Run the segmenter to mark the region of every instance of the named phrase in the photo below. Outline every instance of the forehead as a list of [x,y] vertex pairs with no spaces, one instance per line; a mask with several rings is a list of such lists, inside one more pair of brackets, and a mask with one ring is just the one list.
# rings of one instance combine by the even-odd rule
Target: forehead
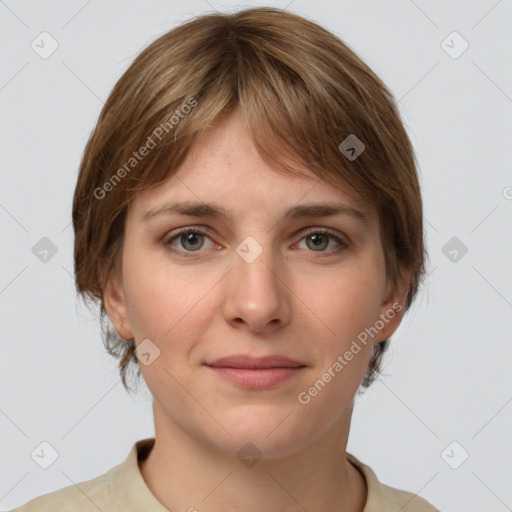
[[218,213],[232,214],[238,218],[248,215],[269,215],[275,217],[282,215],[284,209],[297,208],[302,204],[330,204],[345,205],[347,210],[361,213],[370,222],[375,216],[375,211],[362,203],[353,192],[338,185],[334,185],[319,177],[310,169],[294,161],[292,166],[300,172],[301,176],[295,176],[263,160],[253,142],[241,111],[237,109],[225,118],[214,128],[205,133],[194,145],[181,166],[167,181],[156,187],[144,191],[137,196],[131,206],[131,214],[141,221],[150,212],[167,203],[194,203],[213,204],[217,206]]

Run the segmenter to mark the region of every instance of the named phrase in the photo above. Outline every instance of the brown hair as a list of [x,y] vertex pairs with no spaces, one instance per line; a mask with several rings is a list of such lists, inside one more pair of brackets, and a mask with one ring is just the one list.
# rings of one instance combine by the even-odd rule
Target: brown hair
[[[72,218],[75,233],[74,260],[77,291],[82,297],[100,305],[103,339],[106,349],[117,358],[124,387],[128,390],[126,375],[131,366],[140,372],[135,354],[135,341],[122,339],[108,321],[103,300],[103,285],[108,274],[119,275],[126,211],[131,200],[141,191],[162,183],[175,173],[201,135],[226,113],[238,107],[242,110],[255,145],[263,158],[285,172],[300,175],[286,160],[305,165],[320,177],[351,192],[368,206],[377,210],[388,278],[396,285],[402,279],[401,270],[408,269],[410,280],[403,311],[411,305],[425,272],[422,203],[414,153],[393,97],[385,85],[345,43],[322,27],[297,15],[274,8],[251,8],[231,14],[208,14],[193,19],[165,33],[141,52],[115,85],[101,112],[84,152],[73,200]],[[381,360],[389,339],[376,344],[362,386],[369,386],[380,369]],[[364,143],[365,149],[356,159],[339,145],[351,134]]]

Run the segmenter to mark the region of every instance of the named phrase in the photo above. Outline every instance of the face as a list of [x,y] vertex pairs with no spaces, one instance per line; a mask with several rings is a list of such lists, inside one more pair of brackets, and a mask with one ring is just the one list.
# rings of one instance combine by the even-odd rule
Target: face
[[[122,280],[109,279],[105,291],[105,303],[109,316],[120,335],[141,344],[139,367],[154,398],[159,421],[188,434],[193,439],[233,455],[250,440],[269,458],[284,456],[348,427],[353,398],[366,371],[374,342],[385,340],[398,327],[405,289],[392,290],[387,282],[377,217],[347,193],[321,180],[304,167],[309,177],[297,178],[277,172],[260,158],[244,126],[243,116],[237,110],[214,130],[205,135],[176,174],[165,183],[138,195],[128,209],[122,258]],[[342,204],[366,215],[366,219],[348,212],[325,216],[303,207]],[[255,360],[216,361],[222,358],[241,355],[253,357],[284,356],[293,361],[265,360],[273,368],[257,369]],[[202,205],[202,210],[184,212],[184,208],[171,208],[178,203]],[[226,216],[213,215],[215,208]]]

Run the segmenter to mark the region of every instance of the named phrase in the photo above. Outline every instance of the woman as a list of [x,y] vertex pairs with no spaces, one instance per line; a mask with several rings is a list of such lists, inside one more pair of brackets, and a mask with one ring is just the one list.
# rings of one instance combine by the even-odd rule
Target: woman
[[424,274],[425,257],[422,224],[422,204],[413,151],[390,92],[375,74],[339,39],[313,22],[278,9],[262,8],[199,17],[168,32],[143,51],[115,85],[86,147],[74,196],[75,268],[77,290],[83,297],[99,303],[102,316],[108,315],[104,344],[117,359],[125,388],[134,369],[143,377],[153,397],[155,437],[136,442],[125,461],[98,478],[36,498],[17,510],[31,510],[264,511],[424,512],[437,510],[419,496],[383,485],[371,469],[346,451],[354,396],[374,380],[388,342],[414,298]]

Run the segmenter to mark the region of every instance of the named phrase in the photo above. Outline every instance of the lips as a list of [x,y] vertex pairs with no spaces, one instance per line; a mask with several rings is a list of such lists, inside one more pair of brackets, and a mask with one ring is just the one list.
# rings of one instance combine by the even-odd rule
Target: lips
[[245,355],[234,355],[215,360],[205,364],[208,366],[216,368],[232,368],[256,370],[257,369],[280,368],[298,368],[307,366],[297,361],[281,355],[272,356],[256,357]]
[[292,379],[302,373],[307,366],[297,361],[281,355],[260,357],[256,357],[245,355],[235,355],[227,357],[221,358],[205,364],[208,367],[220,378],[231,383],[239,387],[254,391],[274,388],[283,383]]

